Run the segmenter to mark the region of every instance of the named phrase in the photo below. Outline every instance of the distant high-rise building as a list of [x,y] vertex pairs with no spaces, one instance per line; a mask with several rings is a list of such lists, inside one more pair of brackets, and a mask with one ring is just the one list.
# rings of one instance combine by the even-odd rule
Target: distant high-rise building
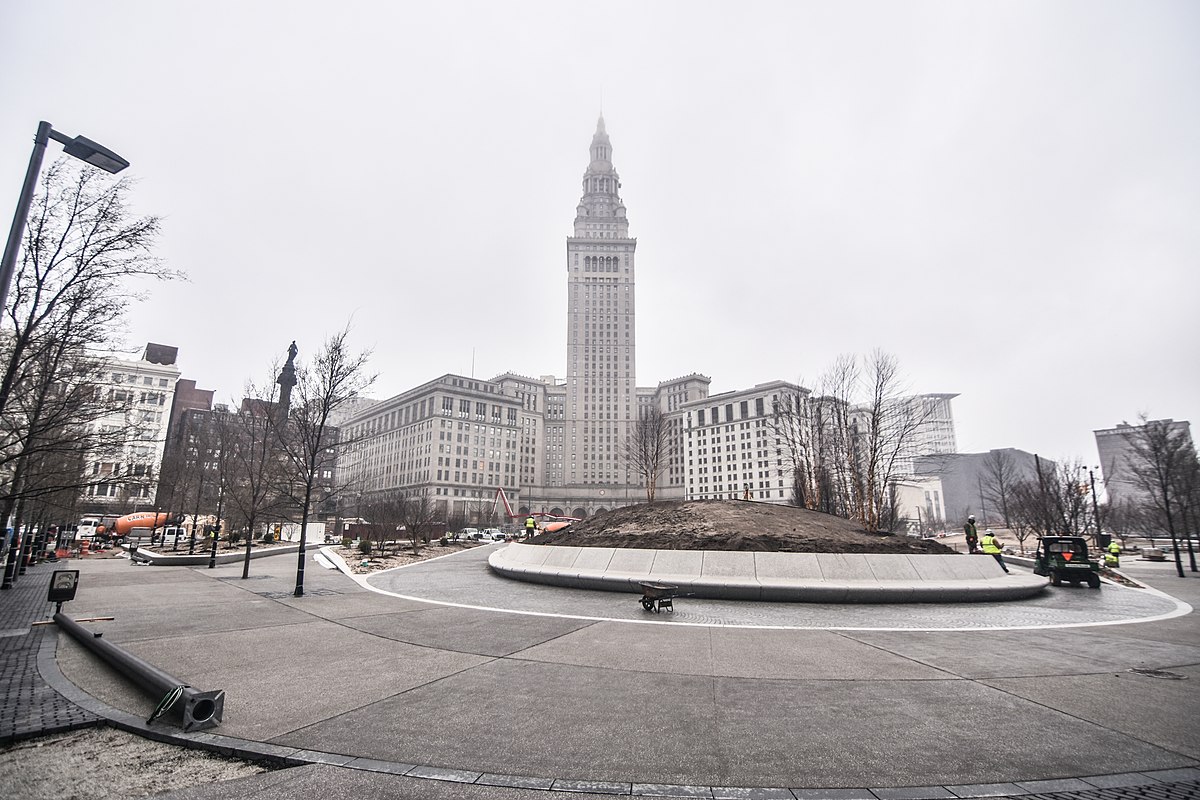
[[[494,509],[497,490],[502,488],[517,514],[532,512],[583,516],[646,500],[642,475],[628,465],[627,449],[641,415],[656,407],[666,418],[669,443],[657,484],[656,500],[735,498],[787,503],[792,499],[792,475],[778,451],[782,445],[772,429],[773,404],[783,395],[809,391],[780,380],[725,394],[719,403],[708,403],[711,378],[694,372],[647,388],[637,386],[635,240],[632,236],[604,119],[600,117],[591,141],[571,235],[566,238],[566,369],[564,377],[506,372],[487,381],[450,374],[385,401],[356,408],[340,421],[354,443],[344,462],[348,476],[366,491],[429,491],[449,519],[464,515],[475,524]],[[916,395],[903,401],[928,419],[902,457],[955,450],[950,395]]]
[[[1002,448],[983,453],[939,453],[918,455],[912,459],[916,475],[940,479],[942,496],[929,507],[925,521],[933,519],[938,509],[949,527],[963,524],[969,514],[976,515],[980,524],[997,526],[1005,524],[1006,505],[1008,498],[1001,497],[995,476],[998,472],[1011,481],[1038,481],[1038,460],[1035,455],[1015,448]],[[1056,462],[1042,458],[1039,463],[1044,475],[1052,474],[1057,468]]]
[[[1137,501],[1146,498],[1145,491],[1138,485],[1135,470],[1140,460],[1135,451],[1134,442],[1143,426],[1122,423],[1113,428],[1095,430],[1094,435],[1105,488],[1110,503],[1126,500]],[[1176,421],[1172,419],[1151,421],[1155,423],[1166,425],[1170,434],[1187,436],[1190,441],[1190,425],[1188,421]]]
[[590,161],[583,177],[582,196],[576,211],[573,235],[567,239],[567,355],[563,438],[570,446],[564,453],[562,486],[625,487],[630,482],[621,450],[637,418],[635,302],[635,262],[636,239],[630,238],[626,209],[619,195],[620,179],[613,165],[611,144],[601,116],[590,146]]

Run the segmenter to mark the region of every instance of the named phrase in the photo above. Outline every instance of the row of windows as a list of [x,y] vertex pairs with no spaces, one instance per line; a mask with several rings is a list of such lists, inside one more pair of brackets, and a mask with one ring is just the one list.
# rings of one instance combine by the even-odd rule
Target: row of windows
[[[695,411],[697,425],[716,424],[722,421],[729,423],[735,421],[734,412],[735,404],[729,403],[724,405],[724,420],[720,419],[721,406],[714,406],[709,410],[706,423],[706,412],[703,408]],[[741,401],[737,404],[740,415],[739,419],[746,419],[750,417],[750,404],[748,400]],[[755,398],[755,417],[765,417],[765,398]]]
[[[138,382],[139,375],[135,374],[111,373],[111,383],[116,384],[126,383],[130,384],[134,384]],[[156,379],[151,376],[142,376],[142,384],[146,386],[152,386],[156,385]],[[167,378],[157,378],[157,386],[163,388],[168,387],[169,383]]]

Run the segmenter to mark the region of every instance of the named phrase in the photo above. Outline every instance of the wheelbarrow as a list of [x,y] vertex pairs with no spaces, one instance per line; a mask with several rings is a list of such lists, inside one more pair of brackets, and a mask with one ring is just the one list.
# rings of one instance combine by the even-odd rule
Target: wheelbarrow
[[673,614],[673,599],[678,596],[687,596],[679,594],[679,587],[675,585],[651,582],[638,582],[639,587],[643,590],[643,595],[640,601],[644,610],[659,613],[664,609]]

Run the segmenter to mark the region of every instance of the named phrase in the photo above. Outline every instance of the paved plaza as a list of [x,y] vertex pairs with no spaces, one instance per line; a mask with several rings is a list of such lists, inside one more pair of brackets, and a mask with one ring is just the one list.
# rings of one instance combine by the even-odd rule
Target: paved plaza
[[[155,705],[72,640],[49,627],[29,629],[30,616],[49,616],[50,605],[0,596],[7,680],[14,653],[24,653],[67,725],[100,720],[189,744],[304,766],[168,794],[172,798],[273,797],[466,797],[544,800],[599,795],[900,800],[981,796],[1200,797],[1200,626],[1191,610],[1200,599],[1200,580],[1175,577],[1173,566],[1130,561],[1124,570],[1148,588],[1053,588],[1033,599],[1001,603],[862,605],[771,604],[679,598],[674,614],[648,614],[632,594],[583,591],[515,582],[490,573],[483,547],[358,580],[308,563],[305,598],[292,597],[295,557],[259,558],[244,581],[239,564],[208,569],[132,566],[126,559],[75,561],[60,566],[82,569],[79,596],[65,608],[72,617],[114,616],[86,626],[196,688],[226,690],[224,723],[206,733],[182,734],[167,724],[143,725]],[[43,564],[22,577],[16,591],[44,593],[52,566]],[[17,737],[38,733],[34,715],[27,714]]]

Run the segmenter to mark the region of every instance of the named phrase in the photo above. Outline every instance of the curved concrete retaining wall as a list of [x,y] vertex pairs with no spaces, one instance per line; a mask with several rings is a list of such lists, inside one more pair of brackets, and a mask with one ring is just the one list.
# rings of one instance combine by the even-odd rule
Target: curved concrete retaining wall
[[[138,548],[138,559],[152,566],[205,566],[209,563],[210,553],[206,548],[202,553],[198,547],[194,555],[169,551],[155,551],[143,546]],[[296,555],[300,545],[298,544],[259,549],[251,548],[251,559],[287,554]],[[216,558],[216,564],[241,563],[245,558],[244,546],[241,550],[219,552]],[[313,549],[318,549],[313,545],[308,546]]]
[[1025,598],[1043,591],[1049,583],[1046,578],[1025,574],[1005,574],[991,557],[956,555],[827,554],[664,550],[547,546],[513,543],[489,555],[489,566],[495,572],[513,579],[575,588],[642,593],[639,582],[647,581],[677,585],[681,592],[707,598],[835,603],[996,601]]

